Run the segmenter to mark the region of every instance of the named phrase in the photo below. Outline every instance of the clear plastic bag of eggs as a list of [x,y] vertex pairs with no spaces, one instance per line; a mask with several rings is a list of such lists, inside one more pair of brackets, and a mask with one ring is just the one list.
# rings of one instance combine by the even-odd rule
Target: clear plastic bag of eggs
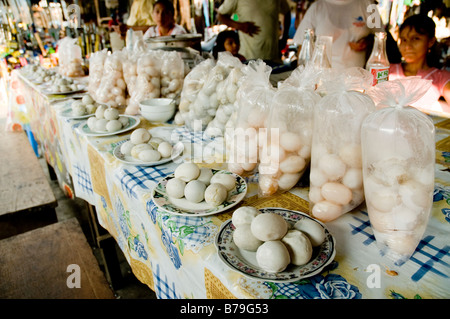
[[[194,130],[195,121],[199,118],[194,112],[194,103],[209,74],[216,64],[214,59],[206,59],[198,64],[188,73],[184,79],[183,85],[180,97],[179,110],[175,117],[175,123],[180,125],[185,124],[189,129]],[[205,121],[209,122],[208,114],[203,114]],[[207,125],[200,127],[202,131]],[[201,117],[198,121],[202,121]]]
[[185,64],[179,52],[175,51],[166,51],[162,54],[161,75],[160,82],[161,98],[167,98],[176,99],[179,104],[179,96],[181,91],[183,87],[183,83],[185,75]]
[[268,119],[267,132],[266,136],[259,134],[259,196],[264,197],[290,190],[295,186],[308,168],[311,158],[311,150],[313,129],[314,109],[321,97],[314,91],[315,73],[313,69],[296,68],[286,81],[279,84],[273,99],[271,110]]
[[127,102],[127,97],[126,84],[123,75],[123,66],[122,61],[126,60],[126,51],[116,51],[106,57],[103,67],[103,72],[101,81],[96,94],[96,101],[103,104],[113,107],[125,106]]
[[212,137],[224,136],[224,133],[228,122],[236,110],[235,105],[237,92],[240,85],[240,81],[243,77],[242,67],[245,66],[239,61],[240,64],[236,64],[230,72],[225,80],[217,85],[216,89],[218,105],[215,117],[208,125],[205,131],[205,135]]
[[350,68],[343,71],[330,72],[328,77],[324,77],[321,88],[326,89],[326,95],[321,98],[314,109],[314,127],[312,140],[310,172],[310,188],[309,193],[310,209],[311,215],[325,223],[336,219],[360,205],[364,200],[364,192],[362,179],[361,126],[364,119],[375,110],[375,104],[368,95],[357,90],[362,90],[370,86],[370,73],[362,68]]
[[362,124],[362,161],[363,167],[364,189],[369,218],[377,243],[382,251],[397,264],[402,264],[413,254],[426,229],[433,202],[435,154],[435,130],[432,120],[426,115],[414,108],[408,106],[423,96],[431,85],[431,81],[418,78],[409,77],[404,79],[381,83],[372,89],[370,94],[377,103],[378,110],[367,117]]
[[97,91],[100,86],[103,75],[103,66],[108,54],[108,49],[103,49],[102,51],[98,51],[92,54],[89,60],[89,74],[88,91],[90,95],[97,101]]
[[58,41],[58,55],[59,69],[59,73],[65,76],[72,77],[79,77],[84,76],[84,72],[82,66],[82,56],[81,49],[77,43],[77,39],[66,37]]
[[271,71],[271,67],[261,60],[251,61],[250,63],[242,68],[244,75],[236,97],[237,108],[237,113],[233,127],[227,130],[225,134],[227,161],[229,170],[239,175],[250,173],[254,171],[258,163],[259,144],[266,142],[258,138],[263,135],[267,126],[267,120],[276,90],[270,82],[269,78]]

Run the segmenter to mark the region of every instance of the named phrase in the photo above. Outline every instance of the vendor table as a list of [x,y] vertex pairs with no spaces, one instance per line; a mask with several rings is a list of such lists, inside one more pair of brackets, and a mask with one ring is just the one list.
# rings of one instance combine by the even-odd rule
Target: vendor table
[[[334,221],[325,224],[336,240],[336,257],[320,274],[291,283],[276,283],[250,278],[226,266],[219,258],[214,242],[221,225],[232,216],[234,208],[219,214],[202,217],[179,216],[167,213],[156,207],[151,198],[152,190],[159,180],[173,173],[178,164],[173,162],[151,167],[135,166],[122,163],[113,156],[113,149],[129,137],[130,132],[104,137],[87,137],[81,133],[80,127],[85,121],[68,119],[57,115],[73,101],[66,99],[45,97],[37,91],[32,91],[28,107],[32,122],[39,122],[39,126],[31,126],[34,132],[51,130],[54,138],[45,139],[44,152],[54,149],[60,150],[59,159],[73,179],[74,195],[95,206],[99,222],[114,238],[125,256],[137,278],[154,290],[158,298],[270,298],[315,299],[342,298],[348,299],[399,298],[450,298],[450,246],[448,240],[450,233],[450,174],[449,170],[450,120],[432,116],[436,129],[436,175],[433,207],[427,229],[413,256],[404,264],[396,265],[379,253],[364,204]],[[224,140],[207,138],[200,132],[190,132],[185,127],[169,124],[153,125],[142,118],[139,127],[148,128],[153,135],[183,142],[186,146],[184,155],[191,159],[203,158],[203,165],[214,168],[226,168],[214,154],[204,150],[220,149]],[[242,204],[257,207],[280,207],[308,213],[308,181],[286,193],[267,198],[257,198],[257,175],[246,177],[248,192]],[[211,160],[205,161],[205,154]]]

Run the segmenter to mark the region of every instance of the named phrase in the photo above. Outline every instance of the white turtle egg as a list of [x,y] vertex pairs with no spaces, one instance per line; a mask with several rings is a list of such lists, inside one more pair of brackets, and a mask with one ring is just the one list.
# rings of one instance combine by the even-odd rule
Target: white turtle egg
[[101,105],[96,109],[95,116],[99,119],[103,119],[104,117],[104,113],[107,108],[107,106],[105,105]]
[[363,183],[362,170],[357,168],[349,168],[343,177],[342,182],[344,185],[351,189],[358,189],[363,187]]
[[306,164],[306,162],[303,157],[299,156],[291,155],[293,156],[288,156],[285,160],[280,163],[280,170],[284,173],[291,173],[291,174],[300,172],[305,168]]
[[251,233],[250,226],[249,224],[245,224],[235,229],[233,233],[233,240],[235,244],[238,248],[243,249],[249,251],[257,251],[258,247],[263,244],[263,241],[262,241],[258,239]]
[[281,190],[289,190],[293,188],[297,183],[299,180],[301,176],[301,174],[295,174],[285,173],[281,175],[278,180],[278,185]]
[[108,119],[109,120],[117,120],[119,117],[119,111],[115,108],[108,107],[104,112],[104,118]]
[[213,183],[218,183],[224,185],[228,192],[235,188],[236,184],[236,180],[234,176],[229,174],[223,173],[217,172],[219,173],[214,174],[211,179],[210,181],[211,185]]
[[399,194],[404,204],[412,209],[419,209],[426,208],[431,206],[432,199],[433,197],[432,192],[432,188],[430,189],[425,188],[423,184],[420,183],[413,180],[409,180],[399,186]]
[[187,200],[194,203],[198,203],[204,200],[204,195],[206,187],[207,186],[203,183],[197,180],[192,180],[187,183],[185,188],[184,191],[184,195]]
[[87,124],[89,128],[91,131],[95,131],[96,129],[96,122],[98,119],[94,116],[95,117],[91,117],[87,120]]
[[125,155],[131,156],[131,150],[136,145],[131,142],[131,141],[127,141],[121,145],[120,148],[120,152]]
[[91,96],[89,95],[84,95],[81,101],[84,102],[82,103],[86,105],[90,104],[94,104],[95,102]]
[[151,137],[151,139],[147,142],[150,144],[156,149],[158,148],[159,144],[162,144],[160,143],[165,142],[165,140],[159,137]]
[[127,101],[125,97],[121,95],[118,95],[117,97],[116,95],[115,102],[118,106],[122,106],[127,104]]
[[194,163],[182,163],[176,168],[174,173],[175,177],[180,179],[186,182],[188,182],[197,178],[200,174],[200,170],[198,166]]
[[307,235],[313,247],[315,247],[319,246],[325,241],[326,235],[324,227],[322,227],[319,223],[308,218],[303,218],[295,223],[294,225],[294,229],[296,229],[302,232]]
[[389,236],[387,240],[387,244],[389,248],[401,255],[409,256],[413,254],[416,248],[419,243],[419,239],[415,238],[413,234],[401,232],[392,232]]
[[386,212],[390,212],[396,205],[400,204],[400,199],[397,193],[394,189],[389,187],[384,187],[386,188],[381,188],[377,191],[366,194],[368,200],[372,206],[376,209],[380,211]]
[[324,199],[321,193],[321,189],[320,187],[312,186],[311,184],[309,191],[309,198],[312,203],[317,203],[324,200]]
[[118,78],[116,82],[116,86],[121,90],[125,90],[126,86],[126,81],[125,83],[124,79],[120,78]]
[[204,194],[204,198],[207,203],[211,205],[216,207],[220,205],[227,199],[228,195],[227,189],[226,189],[224,185],[216,183],[211,183],[206,189]]
[[302,145],[302,143],[299,135],[296,134],[291,132],[286,132],[280,135],[280,145],[287,151],[295,152],[301,149]]
[[257,164],[256,162],[254,163],[243,163],[241,164],[243,169],[248,172],[252,171],[256,168]]
[[[267,175],[261,174],[261,171],[260,172],[258,184],[259,188],[263,196],[268,196],[272,195],[277,192],[278,188],[278,184],[277,180],[276,180],[269,175]],[[261,170],[261,165],[260,164],[260,168]]]
[[307,145],[303,145],[299,151],[298,150],[298,155],[304,158],[305,159],[310,159],[311,157],[311,146]]
[[242,225],[247,224],[251,224],[251,223],[256,216],[262,214],[259,210],[254,207],[250,206],[241,206],[233,212],[232,218],[232,222],[235,227],[239,227]]
[[119,131],[122,127],[122,125],[120,121],[113,119],[115,120],[109,120],[107,124],[106,125],[106,130],[109,132],[114,132]]
[[129,122],[129,118],[124,116],[120,116],[119,119],[119,120],[122,124],[122,125],[124,128],[128,126]]
[[288,225],[282,216],[278,215],[274,213],[264,213],[256,216],[251,223],[251,229],[254,236],[261,240],[266,241],[275,240],[279,240],[287,233],[288,229]]
[[244,170],[241,164],[237,163],[228,163],[228,170],[238,175],[242,175],[244,172]]
[[268,272],[274,272],[274,273],[283,271],[287,267],[290,262],[290,257],[289,252],[285,245],[281,241],[277,240],[278,241],[268,241],[259,246],[256,252],[256,259],[259,266],[263,269]]
[[130,136],[130,139],[132,143],[137,145],[138,144],[147,143],[150,139],[152,137],[150,133],[147,129],[143,128],[137,128],[139,129],[135,129]]
[[212,171],[210,168],[204,167],[200,169],[200,174],[197,179],[198,180],[202,182],[206,185],[208,186],[210,183],[211,179],[213,175]]
[[101,119],[97,119],[97,121],[95,123],[95,131],[102,132],[106,131],[106,125],[108,124],[108,120],[103,118],[99,118]]
[[327,176],[319,169],[315,168],[311,168],[310,175],[310,181],[311,185],[318,187],[320,187],[325,183],[327,182]]
[[159,153],[160,153],[163,158],[167,158],[167,157],[171,156],[173,147],[172,146],[170,143],[166,142],[161,142],[163,143],[160,143],[157,149]]
[[251,111],[248,116],[248,123],[250,126],[255,128],[264,127],[264,123],[266,118],[266,116],[262,110],[256,109],[252,111]]
[[[156,150],[150,149],[146,149],[139,152],[139,160],[146,162],[156,162],[160,160],[161,158],[161,154]],[[142,144],[145,145],[149,145],[147,144]]]
[[394,230],[395,228],[393,217],[391,213],[390,212],[386,212],[380,211],[375,208],[369,203],[367,206],[369,215],[369,219],[371,226],[372,227],[376,230],[382,232],[386,232]]
[[139,153],[144,150],[153,150],[152,146],[148,144],[144,143],[140,144],[138,144],[134,146],[131,150],[131,156],[137,159],[139,159]]
[[72,114],[76,116],[82,116],[86,114],[87,112],[86,106],[82,104],[79,104],[75,106],[72,106]]
[[88,114],[94,114],[96,110],[96,108],[95,104],[87,104],[86,106],[86,110]]
[[329,180],[335,181],[343,177],[346,171],[346,165],[340,158],[340,157],[335,154],[329,154],[322,156],[319,160],[319,168],[327,175]]
[[346,205],[351,202],[352,196],[352,192],[349,188],[344,185],[340,183],[333,182],[329,182],[324,184],[321,189],[321,193],[322,195],[326,200],[336,204],[342,205]]
[[315,204],[312,209],[312,215],[316,218],[323,222],[328,222],[336,219],[342,215],[342,206],[334,203],[329,202],[325,200]]
[[289,252],[290,258],[290,262],[295,265],[300,266],[308,263],[311,258],[313,250],[312,245],[309,239],[305,234],[298,230],[294,229],[288,231],[286,235],[281,240],[284,245],[285,245]]
[[166,185],[166,190],[167,194],[171,197],[178,198],[182,198],[184,195],[184,191],[186,184],[185,182],[177,178],[173,178],[169,180],[168,181]]
[[339,156],[345,164],[346,164],[351,167],[356,168],[362,168],[362,155],[361,146],[356,144],[347,144],[341,148],[339,152]]

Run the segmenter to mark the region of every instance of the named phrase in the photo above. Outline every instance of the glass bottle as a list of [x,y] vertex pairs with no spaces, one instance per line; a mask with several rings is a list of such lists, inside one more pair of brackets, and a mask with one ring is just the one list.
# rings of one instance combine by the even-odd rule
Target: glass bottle
[[300,52],[298,58],[298,66],[302,65],[305,66],[312,58],[314,48],[314,44],[313,40],[314,36],[314,32],[313,29],[306,29],[304,33],[304,38]]
[[313,67],[318,69],[331,68],[331,65],[328,53],[330,48],[329,49],[329,45],[331,42],[328,36],[321,36],[317,39],[316,44],[314,50],[313,55],[309,63],[307,64],[311,64]]
[[379,83],[385,81],[389,80],[389,70],[390,64],[387,55],[386,50],[386,46],[387,32],[375,32],[375,38],[374,45],[370,56],[368,60],[366,65],[366,69],[372,73],[373,79],[372,85],[374,86]]

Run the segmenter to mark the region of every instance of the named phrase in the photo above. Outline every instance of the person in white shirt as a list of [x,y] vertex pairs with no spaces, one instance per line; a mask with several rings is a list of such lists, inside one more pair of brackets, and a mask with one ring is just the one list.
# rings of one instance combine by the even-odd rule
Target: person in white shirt
[[173,5],[170,1],[166,0],[159,0],[154,3],[152,16],[156,24],[148,28],[144,35],[144,39],[161,36],[166,36],[186,34],[186,30],[181,26],[175,23],[174,16],[174,9]]
[[[290,10],[286,0],[225,0],[217,10],[218,14],[217,18],[222,23],[239,31],[240,47],[239,53],[249,59],[259,59],[277,62],[281,62],[281,52],[279,46],[280,31],[279,14],[290,15]],[[291,20],[285,19],[285,30],[289,30],[289,25],[286,25]],[[235,13],[238,17],[237,22],[230,17]]]
[[[329,57],[332,68],[342,69],[350,67],[364,67],[366,62],[366,50],[369,42],[368,36],[378,31],[384,31],[384,29],[376,7],[371,0],[318,0],[309,7],[305,15],[297,29],[293,39],[295,44],[301,46],[303,41],[304,34],[306,29],[313,29],[316,37],[323,36],[331,36],[332,40],[331,57]],[[368,25],[368,19],[372,22]]]

